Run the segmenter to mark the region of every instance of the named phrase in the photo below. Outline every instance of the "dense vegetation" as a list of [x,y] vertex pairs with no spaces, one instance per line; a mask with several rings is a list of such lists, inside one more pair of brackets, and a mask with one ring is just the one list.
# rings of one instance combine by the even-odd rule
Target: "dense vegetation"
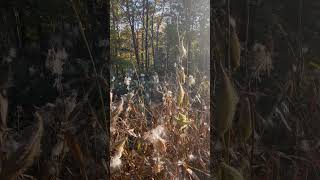
[[111,86],[112,99],[111,103],[111,160],[110,164],[112,179],[167,179],[176,178],[180,179],[189,178],[208,178],[210,174],[209,165],[210,156],[209,151],[209,118],[210,87],[209,74],[209,1],[205,0],[195,2],[189,1],[152,1],[148,0],[132,1],[115,1],[111,3],[112,8],[111,22],[111,56],[113,60]]
[[286,0],[254,1],[216,1],[211,10],[211,77],[213,81],[211,91],[213,98],[211,109],[212,116],[211,125],[212,129],[211,143],[212,170],[215,177],[219,176],[224,179],[319,179],[319,102],[319,48],[318,44],[319,38],[319,24],[314,20],[320,16],[317,10],[320,4],[315,1],[304,0],[290,1]]
[[105,179],[108,175],[108,157],[109,147],[108,134],[109,130],[107,120],[109,96],[105,93],[108,89],[109,70],[107,64],[109,63],[107,42],[109,28],[106,19],[108,12],[107,1],[76,1],[54,0],[50,1],[34,0],[27,0],[23,1],[1,1],[0,52],[1,81],[0,85],[1,89],[0,104],[1,109],[0,138],[0,179]]
[[0,1],[0,179],[110,179],[188,179],[253,179],[271,180],[275,179],[312,180],[320,179],[320,130],[319,116],[320,112],[320,45],[319,1],[309,0],[216,0],[209,5],[209,0],[45,0],[12,0]]

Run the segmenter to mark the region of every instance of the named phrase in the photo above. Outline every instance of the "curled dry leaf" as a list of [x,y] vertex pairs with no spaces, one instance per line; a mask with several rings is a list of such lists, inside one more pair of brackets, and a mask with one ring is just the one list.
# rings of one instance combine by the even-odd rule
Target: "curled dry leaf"
[[192,170],[190,168],[186,167],[186,170],[188,173],[192,178],[192,179],[196,180],[200,180],[200,179],[196,173]]
[[160,173],[164,168],[164,163],[161,159],[160,157],[156,157],[152,159],[154,159],[154,164],[152,168],[152,171],[157,174],[158,173]]
[[164,139],[160,139],[156,142],[158,143],[153,144],[155,145],[156,152],[157,151],[161,153],[165,153],[167,149],[166,142]]
[[127,130],[127,133],[132,136],[136,138],[139,136],[137,135],[136,134],[134,131],[134,128]]
[[86,168],[85,164],[87,161],[87,159],[85,157],[80,145],[74,136],[70,133],[65,133],[65,135],[66,143],[71,152],[72,155],[75,160],[79,162],[81,170],[83,177],[86,177],[85,166]]

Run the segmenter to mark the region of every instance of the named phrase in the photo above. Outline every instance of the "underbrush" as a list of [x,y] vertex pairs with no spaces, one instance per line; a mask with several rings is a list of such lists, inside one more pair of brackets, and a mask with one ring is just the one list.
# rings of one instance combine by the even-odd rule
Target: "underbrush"
[[[111,98],[114,99],[111,104],[112,113],[111,124],[111,159],[110,166],[112,179],[205,179],[209,177],[209,162],[210,158],[209,147],[210,136],[209,109],[209,81],[202,76],[195,80],[193,76],[185,77],[184,71],[181,66],[177,71],[177,79],[159,82],[154,76],[152,86],[146,82],[138,82],[138,85],[131,85],[130,81],[126,83],[128,91],[127,94]],[[124,80],[128,80],[127,76]]]

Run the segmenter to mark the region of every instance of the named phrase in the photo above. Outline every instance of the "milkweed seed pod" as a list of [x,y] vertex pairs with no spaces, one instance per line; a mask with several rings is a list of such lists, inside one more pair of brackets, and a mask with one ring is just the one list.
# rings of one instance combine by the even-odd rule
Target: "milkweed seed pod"
[[123,153],[124,149],[124,147],[128,139],[126,136],[125,138],[124,138],[118,142],[117,143],[115,146],[115,152],[114,156],[118,156],[121,157]]
[[124,103],[124,99],[125,98],[121,97],[121,100],[112,112],[111,114],[111,118],[114,119],[115,119],[120,115],[123,110]]
[[113,173],[114,171],[119,169],[121,166],[122,162],[120,158],[122,157],[124,151],[124,147],[128,139],[126,138],[128,137],[125,137],[114,145],[114,154],[115,155],[111,156],[110,163],[110,168]]
[[186,80],[186,76],[184,70],[184,69],[182,66],[179,70],[179,75],[178,73],[180,83],[184,84]]
[[216,103],[215,115],[216,125],[216,129],[219,136],[222,137],[225,133],[232,125],[233,118],[236,110],[236,106],[238,102],[238,97],[236,91],[233,86],[230,79],[224,71],[222,68],[222,81],[221,86],[218,90],[217,88]]
[[235,70],[239,67],[240,67],[240,60],[241,52],[241,48],[238,36],[237,35],[236,30],[233,28],[231,28],[230,45],[230,49],[231,53],[230,56],[231,61],[232,69]]
[[183,59],[187,58],[187,51],[185,47],[184,46],[184,36],[182,36],[181,42],[179,44],[179,49],[180,53],[179,51],[181,59]]
[[244,180],[243,176],[238,170],[233,167],[230,166],[223,162],[220,163],[221,173],[221,180]]
[[183,100],[183,105],[182,103],[183,107],[187,108],[191,106],[190,105],[189,97],[188,93],[185,93]]
[[239,121],[239,132],[241,140],[241,141],[246,142],[246,141],[251,135],[252,130],[251,115],[251,111],[250,102],[248,98],[245,98],[243,102],[241,104],[240,114]]
[[181,83],[179,83],[179,87],[178,91],[177,100],[178,106],[181,107],[182,106],[185,93],[185,92]]

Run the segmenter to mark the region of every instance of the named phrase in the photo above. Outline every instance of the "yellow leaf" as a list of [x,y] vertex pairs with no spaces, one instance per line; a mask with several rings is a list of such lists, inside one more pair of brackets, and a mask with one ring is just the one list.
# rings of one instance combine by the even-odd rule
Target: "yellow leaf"
[[177,118],[175,118],[178,124],[182,126],[185,125],[187,125],[188,124],[192,121],[188,120],[187,116],[181,113],[180,113],[175,117]]

